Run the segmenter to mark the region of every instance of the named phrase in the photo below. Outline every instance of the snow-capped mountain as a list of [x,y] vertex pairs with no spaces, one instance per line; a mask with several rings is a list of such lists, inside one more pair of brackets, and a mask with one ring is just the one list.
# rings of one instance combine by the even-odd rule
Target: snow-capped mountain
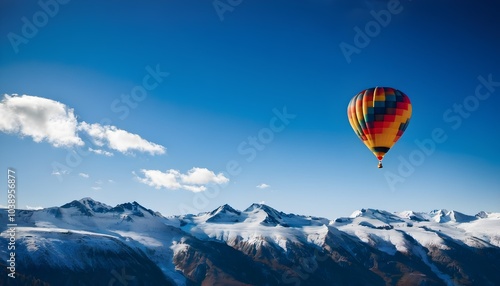
[[427,213],[408,211],[396,213],[372,209],[360,209],[350,216],[331,220],[323,218],[284,213],[264,204],[253,204],[242,212],[226,204],[210,212],[166,217],[135,202],[121,204],[113,207],[86,197],[60,206],[39,210],[17,210],[15,250],[17,279],[8,278],[8,260],[11,250],[7,250],[11,230],[7,225],[7,209],[0,213],[0,244],[7,246],[0,249],[2,272],[0,285],[500,285],[500,214],[483,212],[470,216],[456,211],[436,210]]

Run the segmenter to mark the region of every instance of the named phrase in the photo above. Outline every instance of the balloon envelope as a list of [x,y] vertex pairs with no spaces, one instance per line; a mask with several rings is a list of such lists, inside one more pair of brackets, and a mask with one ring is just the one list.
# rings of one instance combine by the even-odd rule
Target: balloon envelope
[[370,149],[380,162],[392,146],[397,142],[404,132],[409,124],[412,112],[412,107],[408,96],[402,92],[396,89],[388,87],[376,87],[361,91],[351,99],[347,110],[349,121],[354,131],[366,146]]

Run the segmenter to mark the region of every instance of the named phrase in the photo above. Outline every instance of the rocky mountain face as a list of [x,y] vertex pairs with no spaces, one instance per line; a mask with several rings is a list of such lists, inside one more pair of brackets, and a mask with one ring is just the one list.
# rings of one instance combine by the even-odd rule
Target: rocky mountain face
[[[263,204],[254,204],[241,212],[226,204],[208,213],[165,217],[135,202],[122,204],[112,207],[88,198],[70,202],[62,206],[38,210],[17,210],[15,249],[10,251],[7,246],[11,240],[5,209],[0,214],[0,244],[5,246],[0,251],[2,271],[0,279],[1,285],[500,285],[500,214],[483,212],[472,216],[455,211],[437,210],[426,213],[409,211],[394,213],[371,209],[361,209],[350,216],[331,220],[323,218],[283,213]],[[8,277],[10,252],[16,252],[15,279]]]

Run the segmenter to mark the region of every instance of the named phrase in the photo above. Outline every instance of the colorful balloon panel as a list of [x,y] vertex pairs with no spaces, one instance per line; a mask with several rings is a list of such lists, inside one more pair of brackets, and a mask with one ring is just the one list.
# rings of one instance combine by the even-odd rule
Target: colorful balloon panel
[[349,121],[353,129],[357,135],[372,152],[381,161],[390,148],[397,142],[406,129],[410,121],[412,110],[411,103],[408,96],[402,92],[396,89],[388,87],[377,87],[368,89],[362,91],[353,97],[349,103],[347,112]]

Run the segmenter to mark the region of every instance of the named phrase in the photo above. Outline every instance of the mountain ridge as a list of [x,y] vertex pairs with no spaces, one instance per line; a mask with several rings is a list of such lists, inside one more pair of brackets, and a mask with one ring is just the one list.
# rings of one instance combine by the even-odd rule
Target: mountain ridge
[[[132,205],[147,211],[152,215],[163,215],[159,212],[154,211],[145,207],[136,201],[121,203],[113,207],[99,201],[95,200],[90,197],[84,197],[81,199],[72,201],[60,206],[47,207],[38,209],[36,210],[44,210],[56,207],[66,208],[77,203],[81,204],[86,207],[95,212],[103,212],[125,208],[130,210]],[[438,209],[434,209],[427,212],[418,212],[411,210],[389,212],[384,210],[383,212],[405,218],[409,218],[403,216],[408,215],[417,216],[428,215],[427,219],[432,219],[433,216],[442,216],[446,217],[455,216],[463,216],[470,219],[485,218],[492,214],[500,216],[500,213],[486,211],[482,210],[473,215],[463,213],[456,210]],[[289,215],[266,204],[258,203],[253,203],[242,211],[234,208],[230,204],[225,204],[218,207],[211,211],[203,212],[196,214],[183,214],[186,215],[192,215],[194,216],[206,213],[211,213],[215,212],[219,209],[224,210],[231,210],[235,212],[249,212],[255,209],[260,209],[265,211],[269,214],[275,213],[279,215]],[[362,208],[355,211],[348,217],[351,218],[358,213],[383,211],[373,208]],[[443,222],[453,221],[457,219],[446,219],[440,221]],[[325,218],[307,215],[301,215],[310,217]],[[181,215],[169,215],[173,217]],[[98,207],[97,211],[94,208]],[[346,217],[338,217],[341,218],[348,218]]]

